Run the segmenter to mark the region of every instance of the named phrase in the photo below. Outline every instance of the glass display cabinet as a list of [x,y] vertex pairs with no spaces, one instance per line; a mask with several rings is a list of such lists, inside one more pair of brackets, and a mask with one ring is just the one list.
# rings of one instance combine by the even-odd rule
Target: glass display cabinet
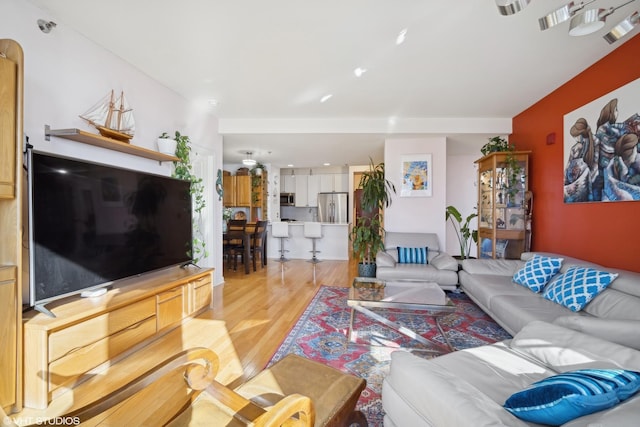
[[528,243],[530,239],[530,204],[531,194],[528,190],[528,163],[530,151],[514,151],[512,152],[497,152],[491,153],[477,160],[478,168],[478,258],[489,258],[519,259],[522,252],[528,249]]

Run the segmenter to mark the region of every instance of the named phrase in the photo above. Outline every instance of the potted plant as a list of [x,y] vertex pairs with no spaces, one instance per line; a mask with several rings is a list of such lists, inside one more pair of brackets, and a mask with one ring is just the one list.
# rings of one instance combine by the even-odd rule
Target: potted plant
[[356,220],[356,224],[351,231],[350,237],[353,247],[353,255],[359,259],[358,272],[359,277],[375,277],[375,257],[378,251],[384,249],[383,209],[389,207],[392,201],[391,195],[396,193],[396,189],[393,183],[385,178],[385,172],[384,163],[374,164],[370,158],[370,169],[362,174],[359,186],[362,190],[362,208],[364,215]]
[[478,230],[471,230],[470,225],[471,220],[477,217],[477,213],[474,212],[470,214],[463,220],[463,217],[459,210],[453,206],[447,206],[445,220],[451,221],[459,242],[460,248],[460,255],[455,257],[461,260],[469,258],[470,249],[471,249],[470,239],[477,244]]
[[257,162],[255,166],[250,170],[251,175],[254,176],[261,176],[263,171],[267,168],[262,164],[263,163]]
[[201,213],[205,206],[204,191],[204,187],[203,180],[193,174],[193,167],[190,160],[191,146],[189,137],[176,131],[175,134],[176,147],[175,154],[179,160],[174,162],[174,171],[172,176],[179,179],[185,180],[190,182],[190,191],[192,196],[194,213],[193,220],[193,226],[192,259],[195,264],[202,258],[208,256],[206,249],[206,245],[202,235],[200,224],[201,220]]
[[157,139],[158,150],[162,153],[171,155],[175,155],[176,151],[177,144],[176,140],[171,137],[164,131]]

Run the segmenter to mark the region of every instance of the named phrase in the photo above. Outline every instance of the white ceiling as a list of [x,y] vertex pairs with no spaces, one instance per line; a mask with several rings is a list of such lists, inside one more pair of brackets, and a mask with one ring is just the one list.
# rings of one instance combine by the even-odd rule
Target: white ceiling
[[[324,161],[336,164],[367,164],[369,155],[381,161],[384,138],[390,135],[446,135],[452,152],[477,151],[492,131],[463,123],[487,119],[510,119],[638,33],[638,28],[611,46],[601,37],[630,13],[640,9],[640,0],[618,9],[599,32],[585,37],[569,37],[567,22],[543,32],[538,29],[538,18],[562,5],[565,1],[535,0],[521,13],[508,17],[500,16],[493,0],[111,0],[29,0],[51,14],[45,18],[73,28],[193,102],[205,103],[214,98],[218,103],[213,109],[224,135],[224,163],[237,163],[251,150],[259,161],[284,166],[293,162],[298,167],[320,166]],[[597,0],[591,7],[609,8],[625,1]],[[438,124],[444,119],[456,121],[463,132]],[[405,42],[397,46],[396,38],[402,29],[407,29]],[[352,71],[359,66],[368,70],[360,79]],[[333,96],[322,104],[319,99],[330,92]]]

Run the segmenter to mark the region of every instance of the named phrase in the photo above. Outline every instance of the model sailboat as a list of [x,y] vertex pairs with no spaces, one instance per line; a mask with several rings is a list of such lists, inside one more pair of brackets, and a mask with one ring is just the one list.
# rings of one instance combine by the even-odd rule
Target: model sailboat
[[115,98],[113,89],[110,94],[108,94],[89,110],[79,117],[83,119],[98,129],[101,135],[110,138],[127,143],[133,137],[135,129],[135,124],[133,115],[133,111],[127,104],[122,91],[120,98]]

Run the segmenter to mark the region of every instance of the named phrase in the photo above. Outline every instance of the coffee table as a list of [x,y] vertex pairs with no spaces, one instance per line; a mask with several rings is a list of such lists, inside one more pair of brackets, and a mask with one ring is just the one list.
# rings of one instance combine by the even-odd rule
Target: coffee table
[[352,340],[354,318],[356,311],[365,315],[419,342],[428,346],[436,345],[442,349],[442,346],[427,339],[405,326],[390,320],[371,310],[371,308],[390,308],[411,311],[426,311],[434,320],[437,328],[447,345],[447,351],[455,351],[439,322],[439,318],[455,311],[455,307],[437,283],[411,280],[402,280],[386,281],[373,278],[356,277],[350,289],[347,304],[351,309],[351,315],[347,339]]

